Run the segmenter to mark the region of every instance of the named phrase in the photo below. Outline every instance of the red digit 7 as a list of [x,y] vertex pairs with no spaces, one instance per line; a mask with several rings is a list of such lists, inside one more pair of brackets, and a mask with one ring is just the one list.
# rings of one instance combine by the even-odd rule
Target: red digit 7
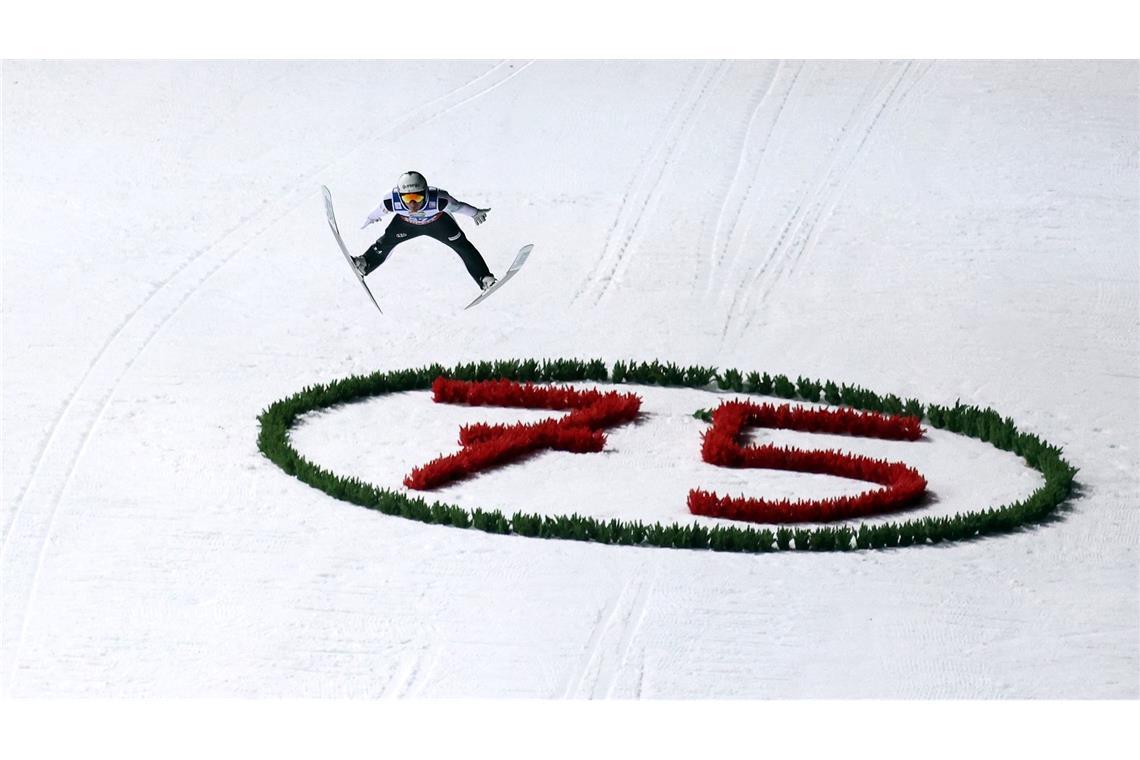
[[501,465],[544,449],[582,453],[602,451],[606,438],[604,430],[634,420],[640,410],[640,398],[635,395],[540,386],[507,380],[473,382],[453,380],[440,377],[433,382],[433,400],[443,403],[560,410],[571,410],[569,415],[529,424],[497,425],[478,423],[461,427],[459,439],[462,449],[457,453],[438,458],[413,470],[404,480],[405,486],[418,490],[428,490]]
[[688,499],[689,510],[694,514],[763,523],[804,522],[822,522],[899,510],[919,499],[926,490],[926,480],[918,471],[902,463],[879,460],[832,450],[805,450],[792,447],[781,448],[774,445],[742,446],[737,441],[746,426],[781,428],[806,432],[841,433],[896,440],[915,440],[923,435],[918,419],[857,412],[845,409],[831,410],[730,401],[723,404],[712,413],[713,426],[703,434],[702,457],[706,462],[726,467],[779,469],[833,475],[878,483],[885,487],[856,495],[820,500],[769,500],[746,497],[721,496],[701,489],[691,489]]

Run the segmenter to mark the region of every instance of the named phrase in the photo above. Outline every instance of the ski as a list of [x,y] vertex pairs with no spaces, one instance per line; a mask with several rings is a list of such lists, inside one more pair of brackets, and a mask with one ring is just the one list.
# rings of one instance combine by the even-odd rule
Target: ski
[[351,270],[379,312],[383,313],[366,283],[364,278],[356,268],[340,234],[335,216],[331,194],[328,188],[322,184],[326,213],[329,225],[336,240]]
[[485,290],[466,307],[465,310],[470,308],[478,304],[493,293],[513,277],[525,263],[530,253],[533,248],[533,244],[527,244],[521,248],[508,270],[501,279],[499,279],[492,285]]

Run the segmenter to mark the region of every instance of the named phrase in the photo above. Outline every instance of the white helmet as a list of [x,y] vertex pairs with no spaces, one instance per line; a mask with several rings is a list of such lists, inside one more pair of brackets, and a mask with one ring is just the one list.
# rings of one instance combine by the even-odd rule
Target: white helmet
[[418,172],[414,171],[408,171],[401,175],[397,183],[397,191],[402,194],[405,193],[422,193],[427,191],[428,185],[424,176]]

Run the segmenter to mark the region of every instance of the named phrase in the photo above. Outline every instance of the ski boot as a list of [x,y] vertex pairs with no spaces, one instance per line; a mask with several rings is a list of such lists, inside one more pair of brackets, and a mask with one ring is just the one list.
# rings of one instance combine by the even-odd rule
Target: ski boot
[[361,277],[366,276],[369,272],[365,255],[351,257],[353,265],[356,270]]

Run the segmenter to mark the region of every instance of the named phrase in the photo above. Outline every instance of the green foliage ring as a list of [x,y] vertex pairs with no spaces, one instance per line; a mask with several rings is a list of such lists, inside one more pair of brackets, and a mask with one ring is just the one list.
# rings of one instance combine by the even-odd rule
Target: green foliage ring
[[[289,474],[335,498],[387,514],[423,522],[494,533],[627,545],[758,553],[776,551],[848,551],[961,541],[1004,533],[1053,519],[1074,491],[1076,469],[1063,458],[1061,449],[1017,429],[1011,419],[1001,417],[996,411],[955,403],[953,407],[930,405],[892,395],[881,396],[861,387],[807,379],[698,366],[683,368],[672,363],[617,361],[610,370],[601,360],[530,360],[465,363],[449,369],[437,364],[418,369],[378,372],[311,386],[266,408],[259,416],[258,447],[263,454]],[[523,382],[562,382],[585,381],[697,388],[802,399],[865,410],[919,416],[929,425],[990,443],[998,449],[1015,453],[1044,476],[1045,484],[1023,500],[981,511],[887,523],[805,529],[707,526],[699,523],[662,525],[612,519],[604,521],[576,514],[552,516],[517,512],[508,517],[497,510],[472,510],[424,499],[334,474],[303,458],[291,445],[289,431],[303,414],[388,393],[428,389],[439,375],[461,380],[507,379]]]

